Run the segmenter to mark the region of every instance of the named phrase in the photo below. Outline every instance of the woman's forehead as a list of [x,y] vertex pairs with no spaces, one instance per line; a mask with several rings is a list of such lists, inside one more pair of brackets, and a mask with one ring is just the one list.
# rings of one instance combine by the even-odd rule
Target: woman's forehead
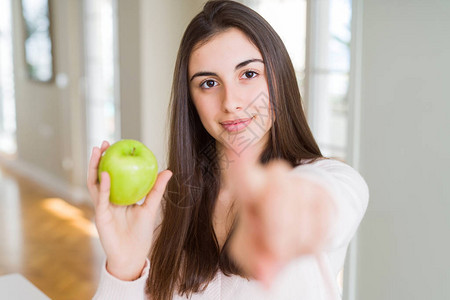
[[193,73],[200,70],[210,70],[211,68],[220,69],[234,67],[242,61],[250,59],[262,59],[262,56],[259,50],[243,32],[235,28],[231,28],[219,33],[206,42],[194,49],[190,56],[189,63],[189,73]]

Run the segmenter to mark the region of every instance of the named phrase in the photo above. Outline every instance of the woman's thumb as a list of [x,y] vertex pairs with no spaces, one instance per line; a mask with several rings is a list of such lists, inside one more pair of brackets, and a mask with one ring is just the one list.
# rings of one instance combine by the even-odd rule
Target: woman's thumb
[[172,176],[174,174],[169,170],[164,170],[158,174],[157,179],[154,185],[147,196],[143,205],[147,208],[154,214],[157,210],[161,201],[168,182]]

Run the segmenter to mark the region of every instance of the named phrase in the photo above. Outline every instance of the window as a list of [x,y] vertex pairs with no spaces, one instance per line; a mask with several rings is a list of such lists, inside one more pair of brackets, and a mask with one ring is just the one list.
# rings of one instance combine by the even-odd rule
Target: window
[[14,81],[12,33],[12,29],[11,25],[12,19],[11,1],[0,1],[0,151],[9,154],[15,154],[17,150],[16,137],[16,117],[15,104]]
[[310,1],[308,11],[310,15],[309,40],[309,58],[307,64],[307,87],[306,94],[308,101],[308,114],[312,131],[324,155],[347,161],[349,105],[348,97],[349,85],[352,5],[351,0],[322,0],[320,1]]
[[84,15],[85,67],[86,89],[87,129],[87,148],[89,158],[92,147],[97,146],[104,140],[114,142],[120,139],[119,99],[118,86],[116,83],[118,80],[118,67],[116,45],[117,38],[115,9],[116,5],[115,0],[84,0]]

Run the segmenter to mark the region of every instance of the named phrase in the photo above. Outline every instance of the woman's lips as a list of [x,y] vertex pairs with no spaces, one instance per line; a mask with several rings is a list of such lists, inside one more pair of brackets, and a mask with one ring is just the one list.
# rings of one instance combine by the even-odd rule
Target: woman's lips
[[249,118],[245,119],[241,119],[236,121],[229,121],[221,123],[222,126],[229,132],[235,132],[239,131],[243,129],[249,125],[253,118]]

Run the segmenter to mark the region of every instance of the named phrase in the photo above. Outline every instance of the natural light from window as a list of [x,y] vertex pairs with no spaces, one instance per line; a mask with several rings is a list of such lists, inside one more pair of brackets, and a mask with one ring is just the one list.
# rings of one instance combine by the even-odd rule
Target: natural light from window
[[99,146],[103,140],[107,140],[111,142],[117,141],[120,137],[119,114],[118,110],[119,106],[118,102],[117,81],[116,63],[117,57],[115,50],[114,0],[84,0],[84,7],[85,62],[86,78],[86,98],[87,120],[87,154],[89,158],[92,147]]
[[9,154],[13,154],[17,152],[16,137],[16,118],[14,84],[12,31],[11,22],[11,1],[0,1],[0,151]]

